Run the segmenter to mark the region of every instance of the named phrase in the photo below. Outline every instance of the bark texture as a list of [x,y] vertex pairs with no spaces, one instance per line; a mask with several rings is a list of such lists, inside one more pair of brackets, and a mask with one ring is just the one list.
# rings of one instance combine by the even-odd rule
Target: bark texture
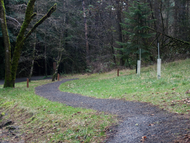
[[13,85],[11,83],[11,78],[12,80],[11,73],[11,46],[9,37],[8,32],[7,24],[6,19],[6,15],[5,11],[4,0],[0,0],[0,19],[2,32],[4,39],[3,37],[4,42],[5,52],[5,58],[6,56],[5,61],[5,80],[4,87],[13,87]]

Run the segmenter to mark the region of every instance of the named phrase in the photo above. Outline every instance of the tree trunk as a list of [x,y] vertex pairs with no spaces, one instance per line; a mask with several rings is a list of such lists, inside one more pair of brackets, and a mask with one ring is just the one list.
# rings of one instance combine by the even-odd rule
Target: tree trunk
[[58,73],[58,69],[62,59],[62,51],[61,51],[58,56],[57,65],[56,64],[56,69],[52,77],[52,81],[55,81],[55,77],[56,78]]
[[59,63],[60,65],[60,59],[57,63],[55,72],[54,73],[52,77],[52,81],[55,81],[56,78],[58,73]]
[[45,46],[45,75],[47,78],[47,52],[46,39],[46,34],[44,38]]
[[[122,38],[122,29],[121,25],[122,21],[121,16],[122,11],[122,7],[120,5],[120,0],[116,0],[116,5],[117,5],[116,9],[117,13],[117,20],[118,30],[119,34],[118,32],[119,36],[119,40],[117,41],[121,42],[123,41]],[[120,60],[120,65],[123,66],[124,64],[124,62],[123,57],[121,57]],[[118,51],[121,53],[119,53],[121,56],[123,56],[123,53],[122,51]],[[120,46],[120,48],[123,48],[123,46]]]
[[31,76],[32,78],[34,64],[35,58],[36,44],[36,32],[35,35],[35,41],[33,45],[33,49],[32,58],[32,62],[29,76],[29,81],[31,81]]
[[3,0],[0,0],[0,13],[1,23],[3,34],[3,38],[5,42],[6,54],[5,53],[6,63],[6,67],[5,80],[4,87],[14,87],[16,76],[17,69],[18,65],[18,62],[20,58],[20,53],[21,53],[24,41],[29,37],[34,30],[48,18],[50,17],[52,13],[56,10],[56,4],[50,8],[50,9],[47,14],[38,21],[26,35],[25,37],[25,34],[26,30],[31,21],[36,14],[37,13],[33,13],[34,8],[34,4],[36,0],[30,0],[27,5],[26,13],[25,14],[25,18],[20,30],[19,34],[18,34],[14,50],[12,62],[11,61],[10,41],[9,39],[7,25],[5,15],[5,9]]
[[62,53],[64,49],[62,47],[63,34],[63,30],[61,30],[60,35],[59,47],[58,51],[58,55],[56,63],[57,63],[55,71],[52,77],[52,81],[55,81],[55,77],[56,78],[58,73],[58,69],[62,59]]
[[174,32],[174,37],[177,38],[179,37],[177,37],[178,35],[178,31],[179,33],[178,28],[178,4],[179,0],[175,0],[175,4],[174,13],[174,28],[173,26]]
[[[164,20],[162,12],[163,8],[161,7],[163,7],[163,3],[161,2],[160,6],[160,10],[161,22],[162,26],[161,24],[162,28],[162,33],[165,33],[165,28],[166,28],[164,24]],[[161,48],[162,48],[164,44],[165,38],[163,35],[162,37],[161,41],[162,40],[161,44]]]
[[[158,5],[158,4],[155,0],[155,4],[151,2],[153,1],[149,0],[148,0],[150,7],[151,11],[153,11],[155,12],[156,13],[154,17],[154,13],[152,12],[151,17],[152,15],[152,19],[155,19],[158,21],[154,21],[154,28],[157,32],[158,29],[157,26],[158,28],[158,23],[159,19],[155,16],[158,15],[158,8],[154,8],[153,5]],[[158,35],[158,33],[156,33],[156,37],[160,37]],[[157,38],[156,41],[157,39],[157,44],[159,40],[158,38]],[[156,9],[157,10],[155,10],[155,9]],[[155,18],[155,17],[156,17],[157,18]]]
[[20,30],[19,34],[18,34],[16,42],[14,51],[13,55],[12,64],[12,68],[11,72],[12,76],[12,81],[11,81],[14,87],[15,80],[16,78],[17,66],[18,68],[18,63],[20,56],[20,55],[23,45],[25,37],[25,35],[24,35],[27,28],[35,14],[33,14],[34,4],[36,0],[30,0],[28,3],[25,15],[25,18]]
[[12,78],[11,73],[11,46],[9,38],[7,24],[6,20],[6,16],[5,9],[4,0],[0,0],[0,18],[1,26],[3,37],[5,49],[5,80],[4,87],[13,87],[13,85],[11,81]]
[[86,18],[85,5],[85,1],[83,0],[83,13],[84,19],[85,31],[85,35],[86,49],[86,60],[87,66],[88,66],[90,62],[89,55],[89,50],[88,37],[88,33],[87,22]]
[[[166,14],[167,15],[166,18],[166,28],[165,32],[168,36],[168,34],[171,35],[167,32],[169,32],[169,14],[170,10],[168,9],[167,11]],[[170,5],[170,0],[167,0],[166,3],[167,3],[167,7],[169,8]]]
[[[34,64],[35,58],[36,44],[37,40],[36,35],[36,30],[34,34],[35,34],[34,41],[35,39],[33,47],[32,59],[32,62],[29,76],[29,81],[30,83],[33,72]],[[37,3],[37,14],[38,12],[38,1]],[[37,18],[38,20],[38,15]]]
[[19,34],[18,34],[15,48],[13,56],[12,65],[12,81],[13,85],[15,83],[17,67],[18,67],[18,63],[20,56],[21,51],[25,40],[29,37],[34,30],[48,18],[49,18],[52,13],[56,10],[56,5],[55,5],[52,7],[51,8],[46,15],[39,20],[28,33],[25,37],[25,34],[24,36],[26,29],[30,23],[35,14],[33,14],[33,12],[35,0],[30,0],[27,6],[26,14],[25,15],[25,19],[20,30]]

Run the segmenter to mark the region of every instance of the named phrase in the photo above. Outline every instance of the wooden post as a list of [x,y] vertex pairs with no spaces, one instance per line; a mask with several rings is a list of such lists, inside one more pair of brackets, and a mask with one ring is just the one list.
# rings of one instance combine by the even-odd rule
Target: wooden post
[[59,82],[59,74],[57,74],[57,79]]
[[117,76],[119,76],[119,69],[117,69]]
[[53,74],[55,72],[56,68],[56,62],[53,62]]
[[29,78],[27,78],[27,88],[29,88]]

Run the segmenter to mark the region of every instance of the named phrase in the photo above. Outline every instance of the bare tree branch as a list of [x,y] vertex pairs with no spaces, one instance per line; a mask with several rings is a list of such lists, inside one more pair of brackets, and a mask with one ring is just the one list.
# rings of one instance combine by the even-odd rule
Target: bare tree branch
[[32,28],[28,33],[23,40],[24,41],[29,37],[34,30],[48,18],[50,17],[52,13],[56,10],[57,5],[55,3],[54,6],[51,7],[49,11],[48,11],[46,15],[43,15],[45,16],[41,18]]

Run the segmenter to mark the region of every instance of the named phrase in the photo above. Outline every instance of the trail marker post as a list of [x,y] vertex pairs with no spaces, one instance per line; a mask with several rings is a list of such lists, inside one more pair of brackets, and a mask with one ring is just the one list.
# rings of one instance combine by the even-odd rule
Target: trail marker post
[[141,62],[141,49],[139,49],[139,60],[137,62],[137,75],[140,75]]
[[56,62],[53,62],[53,72],[55,72],[56,68]]
[[140,75],[141,61],[142,60],[138,60],[137,63],[137,75]]
[[160,53],[159,42],[158,45],[158,53],[157,66],[157,79],[160,79],[161,77],[161,64]]
[[27,88],[29,88],[29,78],[27,78]]
[[59,73],[57,77],[57,78],[59,82]]

